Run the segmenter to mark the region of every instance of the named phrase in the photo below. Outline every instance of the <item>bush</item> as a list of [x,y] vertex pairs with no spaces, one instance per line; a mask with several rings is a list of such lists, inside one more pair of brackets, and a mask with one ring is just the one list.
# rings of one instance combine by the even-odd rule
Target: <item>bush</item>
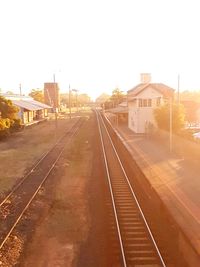
[[21,122],[21,119],[15,119],[11,120],[11,123],[10,130],[13,132],[20,130],[24,127],[23,126]]
[[2,139],[8,136],[10,133],[9,129],[11,124],[10,120],[7,118],[5,119],[0,119],[0,139]]
[[[154,116],[157,123],[159,129],[163,130],[170,131],[170,105],[169,103],[159,107],[154,110]],[[171,107],[172,111],[172,129],[173,133],[177,133],[182,129],[183,129],[185,122],[185,113],[184,108],[182,105],[173,103]]]

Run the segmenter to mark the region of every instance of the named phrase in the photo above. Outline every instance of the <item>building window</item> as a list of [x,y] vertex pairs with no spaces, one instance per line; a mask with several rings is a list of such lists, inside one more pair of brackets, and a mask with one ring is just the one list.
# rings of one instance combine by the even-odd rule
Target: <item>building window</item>
[[152,105],[152,99],[148,99],[148,107],[151,107]]
[[156,100],[156,105],[159,106],[160,106],[161,102],[161,97],[158,97]]
[[139,99],[139,107],[151,107],[152,105],[152,99]]

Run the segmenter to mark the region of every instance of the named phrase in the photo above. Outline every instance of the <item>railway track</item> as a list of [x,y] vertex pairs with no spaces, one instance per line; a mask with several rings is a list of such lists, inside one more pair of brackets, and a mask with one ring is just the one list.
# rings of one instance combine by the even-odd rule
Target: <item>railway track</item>
[[42,155],[42,156],[27,174],[0,203],[0,250],[2,248],[25,212],[26,211],[46,180],[56,165],[56,164],[63,152],[65,145],[71,141],[73,137],[78,131],[80,127],[83,122],[82,119],[78,119],[71,128],[66,131],[65,133],[48,152]]
[[101,142],[109,187],[115,221],[117,235],[117,239],[119,243],[119,249],[120,253],[119,258],[119,262],[120,266],[154,267],[159,267],[174,266],[172,265],[166,265],[146,219],[141,207],[132,187],[115,147],[100,113],[96,112]]

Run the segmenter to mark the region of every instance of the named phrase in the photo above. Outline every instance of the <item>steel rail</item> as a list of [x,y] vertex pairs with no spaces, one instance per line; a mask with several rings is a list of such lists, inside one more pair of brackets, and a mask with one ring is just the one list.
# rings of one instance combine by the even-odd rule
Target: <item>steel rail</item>
[[118,235],[119,239],[121,252],[122,256],[123,262],[124,267],[127,267],[126,259],[125,257],[124,248],[122,240],[121,232],[120,230],[119,221],[116,209],[116,206],[112,189],[110,174],[108,166],[107,157],[105,152],[105,148],[103,140],[102,133],[99,120],[98,114],[97,112],[97,117],[99,133],[101,141],[103,154],[104,158],[104,161],[106,169],[107,177],[109,185],[110,192],[112,201],[113,211],[114,209],[114,214],[116,222]]
[[109,133],[102,118],[101,116],[101,118],[103,123],[106,131],[107,133],[113,148],[118,159],[119,163],[121,167],[127,182],[131,191],[135,201],[136,201],[137,205],[142,217],[145,224],[147,228],[149,234],[156,250],[161,262],[163,265],[163,267],[166,267],[165,263],[160,252],[155,240],[152,233],[146,218],[144,214],[137,198],[133,190],[132,185],[131,185],[128,177],[123,166],[118,154],[114,145],[111,138]]
[[[73,129],[74,131],[70,137],[70,138],[66,144],[62,147],[60,152],[59,154],[52,165],[48,171],[45,176],[40,183],[39,183],[37,188],[31,197],[28,202],[19,215],[16,219],[12,226],[11,226],[3,240],[1,241],[0,245],[0,249],[2,249],[2,248],[13,231],[26,211],[34,199],[44,183],[47,179],[50,174],[55,167],[63,152],[67,143],[71,140],[70,139],[76,135],[78,131],[79,127],[76,128],[73,126],[77,126],[77,125],[80,120],[79,119],[77,123],[71,127],[76,129]],[[61,139],[65,138],[63,137],[64,138],[59,138]],[[57,143],[58,145],[58,142]]]
[[[160,252],[155,240],[148,223],[146,218],[145,217],[144,212],[143,212],[138,200],[133,190],[132,185],[131,185],[128,177],[121,161],[114,144],[108,131],[106,126],[104,122],[101,114],[99,112],[98,114],[99,116],[109,139],[116,156],[120,165],[122,171],[126,180],[133,197],[139,210],[144,223],[148,232],[155,249],[157,253],[157,255],[163,267],[166,267],[166,265]],[[111,187],[112,189],[112,186]]]
[[46,158],[50,153],[59,143],[65,136],[68,132],[68,131],[73,129],[78,121],[76,121],[72,126],[71,128],[64,132],[63,136],[60,137],[57,141],[48,151],[43,153],[40,159],[37,160],[33,165],[26,175],[22,177],[22,178],[4,198],[0,203],[0,208],[10,197],[23,183],[30,175],[42,161],[42,160]]

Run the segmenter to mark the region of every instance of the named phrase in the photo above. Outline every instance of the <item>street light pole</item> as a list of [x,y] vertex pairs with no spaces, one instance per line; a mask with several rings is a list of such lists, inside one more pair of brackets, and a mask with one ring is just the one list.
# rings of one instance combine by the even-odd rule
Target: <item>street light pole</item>
[[69,85],[69,114],[71,120],[71,94],[70,83]]
[[178,73],[178,84],[177,88],[178,86],[177,91],[177,96],[178,94],[177,98],[178,102],[177,100],[179,106],[180,102],[180,76]]
[[77,95],[78,90],[76,89],[72,89],[72,91],[76,93],[76,111],[78,114],[78,93]]
[[22,96],[22,90],[21,83],[19,84],[20,96]]
[[170,97],[169,110],[169,139],[170,145],[169,143],[170,147],[170,152],[172,152],[172,130],[173,132],[172,125],[172,119],[173,121],[172,114],[172,97]]
[[57,140],[57,130],[58,126],[57,121],[57,110],[56,105],[57,107],[56,102],[56,87],[55,72],[53,75],[54,89],[54,103],[53,101],[54,105],[55,119],[55,143]]
[[76,105],[77,115],[78,113],[78,98],[77,89],[76,91]]

